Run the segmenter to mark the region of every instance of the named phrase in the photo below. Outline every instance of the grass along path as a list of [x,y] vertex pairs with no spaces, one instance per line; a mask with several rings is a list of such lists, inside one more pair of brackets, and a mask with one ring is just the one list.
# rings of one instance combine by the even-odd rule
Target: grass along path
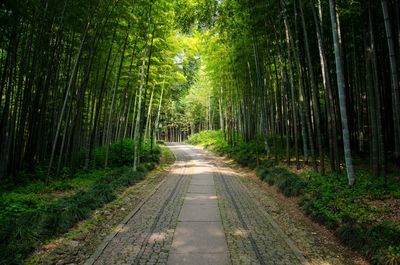
[[[163,179],[163,172],[174,161],[174,157],[168,148],[161,146],[161,160],[159,166],[155,169],[147,173],[145,178],[132,178],[132,171],[130,167],[123,167],[107,170],[105,174],[109,176],[108,180],[114,178],[114,181],[110,181],[102,184],[106,190],[112,189],[111,197],[89,214],[82,216],[81,220],[65,229],[65,232],[41,242],[36,242],[36,249],[32,255],[23,262],[27,264],[58,264],[79,263],[79,260],[85,260],[94,248],[128,212],[134,206],[155,186]],[[67,199],[84,190],[84,186],[78,186],[80,191],[71,190],[65,193]],[[93,190],[93,185],[87,184],[88,190]],[[0,264],[10,263],[2,260]],[[129,182],[124,182],[125,175]],[[113,183],[118,183],[119,185]],[[17,258],[22,259],[22,257]]]
[[155,188],[165,177],[165,173],[175,160],[175,158],[170,150],[166,146],[161,146],[161,160],[159,165],[153,170],[147,173],[145,178],[134,185],[129,187],[117,195],[116,199],[109,203],[98,209],[87,219],[77,224],[65,234],[58,238],[48,242],[36,250],[27,260],[27,264],[68,264],[73,263],[78,264],[82,263],[93,253],[96,248],[111,231],[123,220],[125,216],[141,202],[143,198]]

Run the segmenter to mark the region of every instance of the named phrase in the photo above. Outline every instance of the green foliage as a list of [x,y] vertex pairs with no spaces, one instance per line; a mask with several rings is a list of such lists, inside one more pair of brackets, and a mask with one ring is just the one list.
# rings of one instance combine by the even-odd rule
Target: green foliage
[[258,163],[260,163],[256,161],[259,160],[261,155],[263,151],[263,148],[259,141],[255,140],[253,140],[249,142],[240,141],[235,145],[228,150],[226,148],[222,150],[224,151],[228,151],[228,154],[239,163],[242,165],[247,166],[251,168],[256,168]]
[[153,145],[153,149],[150,141],[148,141],[143,145],[141,153],[141,161],[143,161],[153,163],[158,163],[160,160],[161,152],[161,148],[157,145]]
[[[126,139],[117,141],[109,145],[108,166],[113,167],[117,167],[119,166],[133,164],[134,156],[134,141],[130,139]],[[106,146],[102,146],[96,149],[95,161],[96,166],[103,166],[104,164],[106,153]]]
[[370,258],[376,264],[399,264],[400,230],[400,225],[392,222],[383,222],[379,224],[361,223],[363,224],[355,223],[347,223],[339,227],[336,231],[337,236],[345,243],[353,248],[361,251]]
[[[92,211],[113,200],[122,189],[133,184],[144,177],[144,172],[153,169],[160,160],[161,150],[157,144],[152,149],[150,143],[143,144],[140,168],[139,172],[133,172],[131,166],[133,162],[133,141],[126,140],[115,143],[110,146],[110,154],[111,168],[93,170],[89,172],[79,171],[71,178],[53,180],[48,184],[41,181],[34,182],[24,186],[14,187],[12,191],[7,192],[3,186],[0,201],[0,228],[0,264],[21,264],[26,256],[38,245],[48,239],[53,238],[65,232],[78,222],[90,216]],[[103,152],[104,148],[100,148],[97,152],[98,157]]]
[[[109,148],[108,166],[112,168],[113,167],[120,167],[126,165],[133,165],[134,157],[134,141],[130,139],[125,139],[112,143]],[[142,145],[140,157],[141,161],[149,163],[158,163],[160,158],[161,150],[159,146],[155,144],[152,149],[150,141],[149,141]],[[96,166],[100,167],[104,166],[106,147],[103,146],[96,149]]]
[[222,131],[204,131],[193,135],[189,138],[187,142],[191,144],[198,144],[216,152],[221,155],[227,155],[235,160],[242,165],[247,166],[254,168],[257,166],[257,156],[261,156],[263,152],[263,148],[261,144],[260,146],[261,141],[253,140],[249,142],[240,141],[235,145],[231,146],[225,141],[224,136]]
[[306,188],[306,182],[298,175],[293,173],[282,167],[278,167],[272,162],[267,161],[257,168],[257,174],[261,179],[265,181],[270,185],[276,185],[282,193],[286,196],[297,196],[303,194]]
[[221,146],[220,145],[225,143],[223,136],[223,132],[221,131],[214,131],[210,130],[208,131],[203,131],[195,134],[189,137],[187,141],[188,143],[196,145],[202,145],[206,146],[215,145]]
[[387,250],[384,254],[382,259],[382,263],[386,265],[399,265],[400,263],[400,246],[395,247],[393,246],[389,246]]
[[[54,237],[65,232],[75,224],[89,216],[93,210],[113,200],[121,189],[134,183],[144,177],[144,173],[140,172],[133,172],[130,167],[122,167],[108,170],[98,170],[91,173],[87,173],[87,178],[91,179],[96,174],[96,179],[92,186],[86,190],[77,190],[71,195],[49,201],[45,201],[45,197],[33,193],[29,194],[8,193],[6,197],[8,199],[2,201],[0,216],[0,225],[2,228],[0,232],[0,237],[4,239],[0,243],[0,264],[20,263],[22,259],[40,243],[47,239]],[[84,178],[85,174],[81,174],[78,178]]]
[[345,176],[336,176],[330,175],[324,176],[310,172],[307,193],[300,199],[300,204],[307,214],[317,221],[336,231],[337,236],[345,243],[351,247],[360,251],[373,260],[374,263],[381,264],[385,264],[388,255],[392,257],[388,250],[388,246],[400,246],[400,228],[399,224],[388,220],[376,220],[372,216],[391,209],[380,209],[369,205],[364,201],[375,200],[383,200],[386,198],[396,197],[396,193],[400,188],[398,183],[393,182],[385,185],[384,180],[371,177],[371,175],[359,169],[357,173],[358,181],[353,188],[348,187]]
[[110,166],[114,166],[119,167],[119,166],[133,164],[134,156],[134,141],[131,139],[124,139],[126,140],[121,140],[114,143],[110,145],[109,156],[109,160]]

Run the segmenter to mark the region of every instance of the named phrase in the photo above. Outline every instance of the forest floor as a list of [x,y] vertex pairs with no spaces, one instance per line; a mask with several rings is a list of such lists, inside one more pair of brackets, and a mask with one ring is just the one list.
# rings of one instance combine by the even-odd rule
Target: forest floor
[[171,145],[177,159],[171,168],[152,174],[120,195],[118,199],[97,211],[92,218],[79,224],[62,238],[55,240],[38,250],[29,263],[54,264],[158,264],[206,264],[250,264],[368,264],[362,257],[341,245],[338,241],[328,230],[313,222],[300,211],[296,199],[286,198],[275,189],[257,178],[254,171],[239,166],[231,160],[218,157],[200,148],[186,145]]
[[147,173],[145,178],[139,182],[129,187],[119,194],[116,199],[109,203],[98,209],[87,219],[78,223],[65,234],[49,241],[36,250],[26,261],[26,264],[81,264],[94,252],[96,248],[105,238],[110,233],[118,226],[126,216],[130,212],[158,185],[164,180],[171,166],[175,160],[173,153],[167,147],[162,147],[161,161],[157,168]]

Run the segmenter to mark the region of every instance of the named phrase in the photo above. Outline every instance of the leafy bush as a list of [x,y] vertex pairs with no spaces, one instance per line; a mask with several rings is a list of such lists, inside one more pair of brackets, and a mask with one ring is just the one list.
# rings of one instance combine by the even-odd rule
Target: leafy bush
[[126,165],[130,165],[133,164],[134,158],[134,151],[135,145],[133,140],[129,139],[124,139],[126,140],[117,141],[111,144],[109,148],[109,165],[112,167],[118,167]]
[[[108,165],[110,167],[119,167],[124,166],[133,165],[134,159],[134,151],[135,145],[133,140],[129,139],[125,139],[113,143],[109,146]],[[150,141],[149,141],[142,145],[141,151],[141,155],[140,160],[144,162],[149,162],[158,163],[161,155],[161,150],[159,146],[155,144],[152,149]],[[96,149],[95,161],[96,167],[103,167],[105,159],[106,148],[107,147],[103,146]]]
[[267,161],[267,162],[263,164],[256,169],[257,176],[264,181],[265,181],[270,185],[276,185],[282,193],[286,196],[297,196],[301,194],[305,191],[306,187],[306,183],[301,177],[296,174],[292,173],[286,169],[281,167],[274,166],[275,163],[271,161]]
[[224,139],[223,136],[223,132],[221,131],[213,131],[209,130],[207,131],[203,131],[193,135],[191,135],[187,141],[188,143],[196,145],[198,144],[205,145],[212,145],[216,143],[216,142],[220,142]]
[[[133,164],[134,158],[134,141],[130,139],[126,139],[124,140],[117,141],[109,145],[108,162],[108,167],[116,167]],[[95,165],[98,167],[103,167],[106,157],[106,146],[102,146],[95,149]]]
[[399,249],[400,245],[400,225],[390,222],[383,222],[379,224],[361,223],[363,224],[355,223],[347,223],[337,228],[336,233],[339,238],[340,239],[354,249],[360,250],[376,264],[400,264],[400,253]]
[[157,145],[153,145],[153,147],[151,147],[151,142],[149,141],[142,146],[141,153],[141,161],[149,163],[159,163],[161,155],[161,148]]

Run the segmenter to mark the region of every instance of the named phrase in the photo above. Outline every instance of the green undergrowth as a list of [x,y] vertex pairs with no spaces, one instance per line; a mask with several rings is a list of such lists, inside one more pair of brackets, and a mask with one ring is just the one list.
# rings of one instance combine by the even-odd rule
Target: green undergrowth
[[[200,145],[220,155],[227,155],[243,165],[256,169],[257,176],[270,185],[275,185],[286,196],[299,196],[299,205],[310,217],[334,231],[339,239],[347,245],[363,254],[375,264],[400,264],[400,184],[397,178],[389,177],[386,184],[383,179],[374,178],[366,167],[356,169],[357,182],[355,186],[350,188],[347,184],[347,180],[345,174],[329,174],[323,175],[306,170],[299,173],[291,171],[284,164],[260,158],[265,157],[261,140],[245,143],[241,141],[235,146],[229,146],[225,140],[222,131],[204,131],[192,136],[187,142],[193,144]],[[274,150],[272,145],[271,153],[284,154],[278,147]],[[270,143],[275,141],[271,138]]]
[[253,168],[257,167],[257,151],[259,155],[263,150],[262,144],[256,141],[252,141],[248,142],[240,141],[233,146],[230,146],[225,140],[222,131],[203,131],[190,137],[187,142],[191,144],[200,145],[221,155],[227,155],[231,157],[236,160],[239,164]]
[[175,157],[171,150],[170,149],[166,147],[164,143],[160,141],[159,144],[164,147],[161,148],[161,153],[160,168],[163,168],[172,165],[175,161]]
[[349,187],[345,175],[336,175],[329,174],[324,176],[320,174],[308,172],[306,175],[309,177],[306,193],[300,198],[299,204],[307,214],[320,223],[335,231],[338,238],[351,247],[362,253],[367,257],[375,264],[400,264],[400,225],[399,221],[400,191],[400,186],[397,180],[390,179],[389,183],[385,184],[383,179],[379,179],[373,178],[369,172],[359,168],[356,172],[357,182],[354,187]]
[[297,175],[291,172],[284,167],[276,165],[276,163],[267,162],[263,162],[256,170],[257,175],[264,181],[265,181],[270,185],[276,185],[282,193],[286,196],[298,196],[304,193],[307,186],[307,182]]
[[[151,150],[149,145],[144,145],[138,172],[132,172],[133,158],[132,141],[123,141],[110,145],[110,162],[108,168],[94,168],[90,170],[80,170],[72,176],[52,179],[48,184],[40,180],[24,185],[3,185],[0,189],[0,264],[22,264],[25,257],[41,244],[66,232],[78,222],[89,217],[94,210],[115,199],[117,195],[127,187],[144,178],[146,172],[153,169],[160,160],[161,153],[167,153],[157,145]],[[101,148],[96,152],[97,160],[102,154]]]

